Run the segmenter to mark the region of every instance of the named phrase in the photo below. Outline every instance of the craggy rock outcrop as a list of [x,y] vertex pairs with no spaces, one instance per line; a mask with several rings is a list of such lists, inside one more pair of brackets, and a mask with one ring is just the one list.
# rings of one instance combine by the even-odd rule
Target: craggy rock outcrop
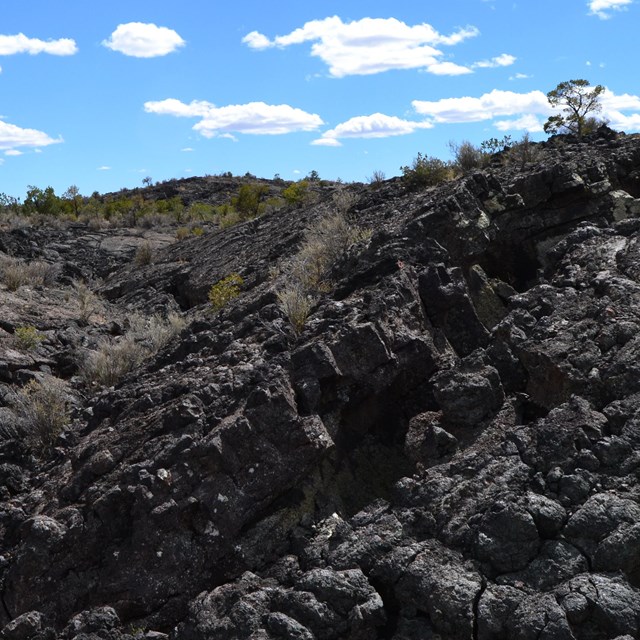
[[[178,338],[114,388],[87,397],[49,461],[38,461],[15,439],[0,441],[0,533],[1,637],[6,639],[169,638],[173,640],[248,639],[620,640],[640,637],[640,142],[639,138],[605,133],[585,143],[559,138],[543,144],[539,163],[522,169],[495,166],[425,192],[407,193],[399,180],[374,187],[348,186],[358,198],[349,211],[356,223],[374,230],[372,237],[353,246],[334,269],[335,287],[318,301],[300,335],[295,334],[278,306],[275,292],[285,276],[269,277],[269,268],[293,253],[306,225],[333,205],[326,197],[305,210],[285,211],[160,250],[155,264],[143,269],[121,268],[100,287],[111,303],[156,306],[156,297],[175,299],[194,319]],[[245,276],[245,292],[216,315],[203,309],[208,285],[234,270]]]

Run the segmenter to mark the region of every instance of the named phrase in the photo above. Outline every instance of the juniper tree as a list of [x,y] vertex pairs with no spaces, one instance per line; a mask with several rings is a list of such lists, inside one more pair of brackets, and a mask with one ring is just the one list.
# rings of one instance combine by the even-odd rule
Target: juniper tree
[[604,86],[598,85],[592,88],[586,79],[577,79],[559,83],[556,88],[547,93],[547,98],[552,107],[562,107],[562,113],[550,117],[544,125],[544,132],[549,133],[568,132],[576,135],[580,138],[586,133],[589,123],[593,121],[593,115],[601,110],[600,96],[604,91]]

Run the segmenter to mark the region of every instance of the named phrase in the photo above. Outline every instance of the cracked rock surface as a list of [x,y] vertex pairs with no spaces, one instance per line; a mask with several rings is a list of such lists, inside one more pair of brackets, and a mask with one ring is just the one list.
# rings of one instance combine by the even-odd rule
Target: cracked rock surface
[[[374,187],[352,184],[351,221],[374,232],[347,252],[333,268],[334,289],[320,297],[299,336],[291,329],[276,300],[283,275],[269,277],[269,268],[296,252],[306,226],[332,208],[331,188],[309,207],[277,213],[159,249],[155,264],[136,269],[113,254],[99,290],[113,307],[170,305],[188,311],[188,328],[114,387],[78,396],[75,418],[47,460],[38,459],[8,432],[0,442],[0,639],[339,640],[627,640],[640,634],[640,138],[608,134],[582,142],[558,138],[541,145],[540,161],[523,169],[495,166],[423,192],[408,192],[399,179]],[[246,279],[242,294],[216,315],[205,310],[208,286],[236,270]],[[65,370],[46,350],[31,364],[0,356],[3,393],[21,380],[10,372],[47,366],[64,377]],[[62,314],[51,325],[51,345],[70,328]],[[18,256],[21,244],[7,232],[0,242]],[[5,400],[0,420],[11,420]]]

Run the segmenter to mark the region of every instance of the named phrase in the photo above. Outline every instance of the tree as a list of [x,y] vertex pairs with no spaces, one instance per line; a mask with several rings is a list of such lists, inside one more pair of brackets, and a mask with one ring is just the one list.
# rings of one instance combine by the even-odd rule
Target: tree
[[604,90],[604,86],[598,85],[592,88],[586,79],[578,79],[559,83],[555,89],[547,93],[547,99],[552,107],[562,107],[563,115],[559,114],[551,116],[544,125],[544,132],[549,133],[567,132],[574,134],[580,138],[588,131],[588,125],[594,122],[592,114],[599,112],[602,108],[599,99]]
[[82,197],[80,194],[79,188],[75,185],[71,185],[62,195],[63,199],[68,202],[73,214],[76,216],[78,215],[80,206],[82,203]]
[[152,182],[152,180],[151,176],[146,176],[146,177],[142,179],[142,184],[147,187],[151,186]]

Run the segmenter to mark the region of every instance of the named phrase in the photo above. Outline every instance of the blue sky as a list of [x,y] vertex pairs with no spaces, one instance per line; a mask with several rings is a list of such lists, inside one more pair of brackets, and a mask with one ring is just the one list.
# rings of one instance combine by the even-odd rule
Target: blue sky
[[616,129],[640,131],[640,85],[635,69],[639,48],[640,0],[462,0],[328,1],[322,2],[235,0],[111,0],[107,3],[77,0],[0,0],[0,191],[23,199],[27,185],[53,186],[58,194],[74,183],[84,195],[140,185],[147,175],[155,181],[224,172],[296,179],[315,169],[323,178],[363,181],[376,170],[393,177],[419,153],[447,158],[449,140],[476,142],[508,134],[519,139],[528,130],[534,139],[545,138],[540,126],[549,114],[544,94],[562,81],[581,77],[606,87],[602,111]]

